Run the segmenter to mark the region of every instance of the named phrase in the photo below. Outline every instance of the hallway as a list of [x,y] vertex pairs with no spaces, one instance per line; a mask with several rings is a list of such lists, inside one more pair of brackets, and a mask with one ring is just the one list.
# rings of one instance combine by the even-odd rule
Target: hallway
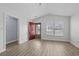
[[7,50],[4,52],[0,54],[2,56],[79,56],[79,49],[74,46],[71,44],[67,42],[62,42],[54,41],[50,41],[44,40],[46,41],[42,40],[34,39],[36,40],[31,40],[23,44],[19,45],[15,43],[11,44],[7,46]]

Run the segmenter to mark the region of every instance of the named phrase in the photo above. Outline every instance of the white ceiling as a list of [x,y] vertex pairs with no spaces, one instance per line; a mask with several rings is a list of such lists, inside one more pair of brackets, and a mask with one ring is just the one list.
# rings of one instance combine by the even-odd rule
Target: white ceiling
[[41,5],[38,3],[32,4],[34,3],[29,3],[31,4],[22,4],[20,5],[27,6],[28,6],[28,8],[24,8],[26,11],[28,9],[29,14],[33,16],[34,17],[35,16],[39,16],[47,14],[51,14],[58,15],[67,16],[71,16],[75,14],[75,12],[76,14],[79,9],[79,3],[42,3]]
[[[7,10],[14,11],[17,15],[19,12],[19,16],[20,14],[25,16],[22,17],[27,16],[29,16],[27,17],[34,19],[32,18],[36,18],[47,14],[59,15],[66,16],[71,16],[75,14],[75,12],[76,14],[79,9],[79,3],[42,3],[41,5],[38,3],[21,3],[17,4],[19,3],[13,4],[10,3],[10,4],[3,3],[5,4],[0,4],[0,9],[1,7],[0,11],[2,8],[3,7],[5,7],[3,8]],[[18,13],[17,14],[17,12],[18,12]]]
[[76,14],[79,9],[79,3],[42,3],[41,6],[38,2],[38,4],[28,4],[29,7],[28,8],[30,12],[30,13],[33,17],[37,16],[37,17],[47,14],[59,15],[64,16],[71,16],[75,14],[75,12]]
[[66,3],[50,3],[52,4],[47,4],[47,7],[48,13],[59,15],[67,16],[71,16],[75,14],[73,13],[76,13],[79,9],[79,3],[68,3],[70,4]]

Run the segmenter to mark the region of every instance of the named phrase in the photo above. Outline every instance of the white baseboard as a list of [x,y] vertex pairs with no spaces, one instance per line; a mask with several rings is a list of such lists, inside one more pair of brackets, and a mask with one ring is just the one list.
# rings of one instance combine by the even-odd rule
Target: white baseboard
[[10,41],[9,41],[5,44],[8,44],[16,41],[18,40],[12,40]]
[[0,53],[4,52],[5,50],[6,52],[6,49],[2,49],[1,51],[0,49]]
[[76,43],[78,42],[72,41],[69,42],[75,46],[75,47],[79,48],[79,44]]
[[20,41],[17,43],[22,44],[28,41],[29,40],[23,40],[25,41]]
[[[50,40],[54,41],[58,41],[67,42],[71,42],[68,40],[59,40],[49,39]],[[41,39],[42,40],[48,40],[48,39]]]

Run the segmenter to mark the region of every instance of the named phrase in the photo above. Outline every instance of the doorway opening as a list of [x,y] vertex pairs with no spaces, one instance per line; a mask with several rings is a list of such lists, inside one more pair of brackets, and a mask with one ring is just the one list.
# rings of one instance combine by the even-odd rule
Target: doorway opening
[[36,32],[35,38],[37,39],[41,39],[41,23],[35,23],[35,32],[36,30],[35,34]]
[[7,15],[6,18],[6,48],[7,48],[14,45],[18,44],[18,18],[15,18],[17,17]]
[[29,40],[37,39],[41,39],[41,23],[39,23],[29,22]]

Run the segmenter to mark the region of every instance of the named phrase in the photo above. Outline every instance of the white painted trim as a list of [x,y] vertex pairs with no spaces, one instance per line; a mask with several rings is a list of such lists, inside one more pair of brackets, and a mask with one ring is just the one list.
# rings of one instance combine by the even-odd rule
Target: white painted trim
[[69,42],[75,46],[75,47],[79,48],[79,46],[76,42],[72,41]]
[[[6,38],[6,18],[7,16],[11,16],[17,18],[18,22],[18,29],[19,27],[19,21],[18,17],[15,16],[15,15],[5,12],[3,14],[4,25],[3,23],[4,29],[4,36],[3,34],[4,40],[4,47],[5,49],[1,51],[5,51],[6,49],[6,43],[7,45]],[[18,38],[17,38],[19,42],[19,28],[18,30]],[[9,43],[9,42],[8,41],[8,43]]]
[[0,49],[0,53],[4,52],[5,50],[6,52],[6,49],[2,49],[1,51]]
[[16,41],[18,40],[13,40],[6,42],[6,44],[8,44]]
[[[53,41],[58,41],[67,42],[71,42],[68,40],[61,40],[49,39],[50,42],[50,40]],[[40,39],[43,40],[49,40],[47,39]]]
[[60,41],[65,42],[69,42],[69,40],[53,40],[56,41]]
[[20,41],[17,43],[21,44],[29,41],[27,40],[23,41]]

